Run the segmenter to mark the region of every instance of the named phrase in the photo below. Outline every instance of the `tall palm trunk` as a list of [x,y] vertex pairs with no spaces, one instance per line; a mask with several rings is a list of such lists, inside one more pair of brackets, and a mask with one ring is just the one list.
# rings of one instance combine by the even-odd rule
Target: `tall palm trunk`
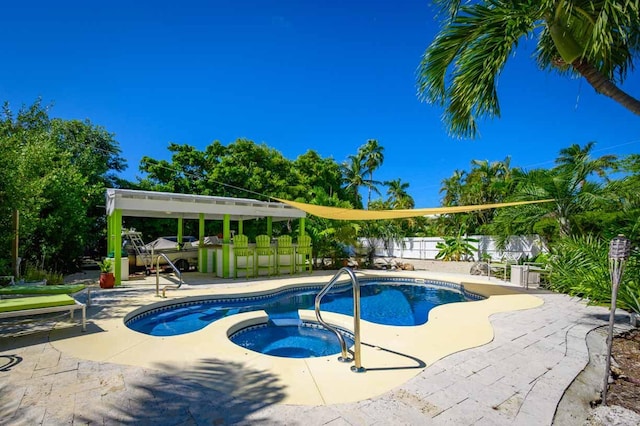
[[[369,209],[369,207],[371,200],[371,193],[372,189],[370,185],[368,189],[368,194],[367,209]],[[370,181],[373,182],[372,171],[370,171]]]
[[629,110],[636,114],[640,115],[640,101],[627,94],[619,88],[604,75],[600,72],[591,64],[587,60],[577,59],[571,64],[575,70],[581,74],[597,92],[611,98]]

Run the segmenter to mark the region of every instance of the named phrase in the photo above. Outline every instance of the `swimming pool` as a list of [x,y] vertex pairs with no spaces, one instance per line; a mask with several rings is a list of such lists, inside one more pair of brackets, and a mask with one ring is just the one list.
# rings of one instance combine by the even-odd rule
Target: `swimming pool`
[[[171,336],[189,333],[202,329],[216,320],[235,314],[264,310],[272,321],[298,318],[298,309],[313,309],[316,295],[324,285],[318,284],[280,290],[269,294],[228,298],[211,298],[186,301],[146,310],[127,317],[124,323],[133,330],[155,336]],[[416,326],[427,322],[429,312],[433,307],[444,304],[483,299],[483,297],[466,291],[462,285],[441,281],[408,278],[373,277],[359,279],[361,290],[361,319],[378,324],[397,326]],[[350,283],[338,286],[323,299],[321,310],[353,316],[352,288]]]
[[[271,321],[246,327],[230,335],[229,339],[234,343],[244,348],[267,355],[290,358],[306,358],[326,356],[340,353],[341,349],[340,343],[334,334],[319,323],[299,320],[295,323],[276,324]],[[347,347],[354,345],[353,335],[345,330],[338,329],[345,340]]]

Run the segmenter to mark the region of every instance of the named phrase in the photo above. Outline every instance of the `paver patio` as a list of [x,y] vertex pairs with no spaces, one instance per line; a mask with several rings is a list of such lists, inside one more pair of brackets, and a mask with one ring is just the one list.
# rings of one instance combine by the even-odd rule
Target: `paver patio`
[[[537,308],[496,314],[491,317],[495,335],[491,343],[450,355],[430,365],[407,382],[381,395],[354,403],[308,406],[282,404],[287,384],[264,370],[247,371],[248,367],[241,362],[221,362],[213,356],[200,362],[197,367],[185,373],[168,365],[155,369],[78,359],[57,350],[51,339],[51,327],[55,319],[28,326],[29,332],[5,328],[0,335],[0,424],[13,425],[105,424],[204,425],[248,424],[303,425],[445,424],[462,425],[548,425],[552,423],[558,403],[566,389],[589,361],[585,335],[608,322],[608,309],[587,305],[578,299],[558,294],[538,293],[545,303]],[[93,306],[88,311],[90,321],[118,296],[116,292],[98,289],[93,296]],[[353,373],[346,370],[343,380],[348,381]],[[81,328],[73,324],[65,324],[79,333]],[[600,384],[594,383],[593,395],[597,394]],[[628,321],[624,315],[619,315],[620,324]]]

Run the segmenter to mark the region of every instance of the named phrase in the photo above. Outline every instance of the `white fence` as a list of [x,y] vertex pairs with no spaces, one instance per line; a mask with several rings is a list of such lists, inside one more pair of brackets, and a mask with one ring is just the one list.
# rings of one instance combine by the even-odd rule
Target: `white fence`
[[[547,250],[538,235],[530,236],[512,236],[503,250],[498,249],[495,238],[488,236],[468,236],[479,241],[478,243],[469,243],[477,249],[470,260],[479,261],[485,254],[490,256],[492,260],[512,259],[517,260],[524,258],[532,259],[540,253]],[[410,259],[434,260],[439,251],[436,247],[438,242],[445,242],[442,237],[414,237],[404,239],[399,243],[391,243],[386,250],[383,240],[374,240],[376,257],[392,257]],[[369,247],[369,239],[361,239],[360,242],[364,248]]]

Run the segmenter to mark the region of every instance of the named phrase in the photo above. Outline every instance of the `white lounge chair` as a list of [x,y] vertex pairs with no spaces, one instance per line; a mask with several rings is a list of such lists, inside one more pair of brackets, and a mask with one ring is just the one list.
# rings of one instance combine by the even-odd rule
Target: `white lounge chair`
[[48,313],[69,311],[72,321],[75,310],[81,309],[82,313],[82,330],[86,331],[86,305],[65,294],[52,295],[4,299],[0,300],[0,319],[36,315]]

